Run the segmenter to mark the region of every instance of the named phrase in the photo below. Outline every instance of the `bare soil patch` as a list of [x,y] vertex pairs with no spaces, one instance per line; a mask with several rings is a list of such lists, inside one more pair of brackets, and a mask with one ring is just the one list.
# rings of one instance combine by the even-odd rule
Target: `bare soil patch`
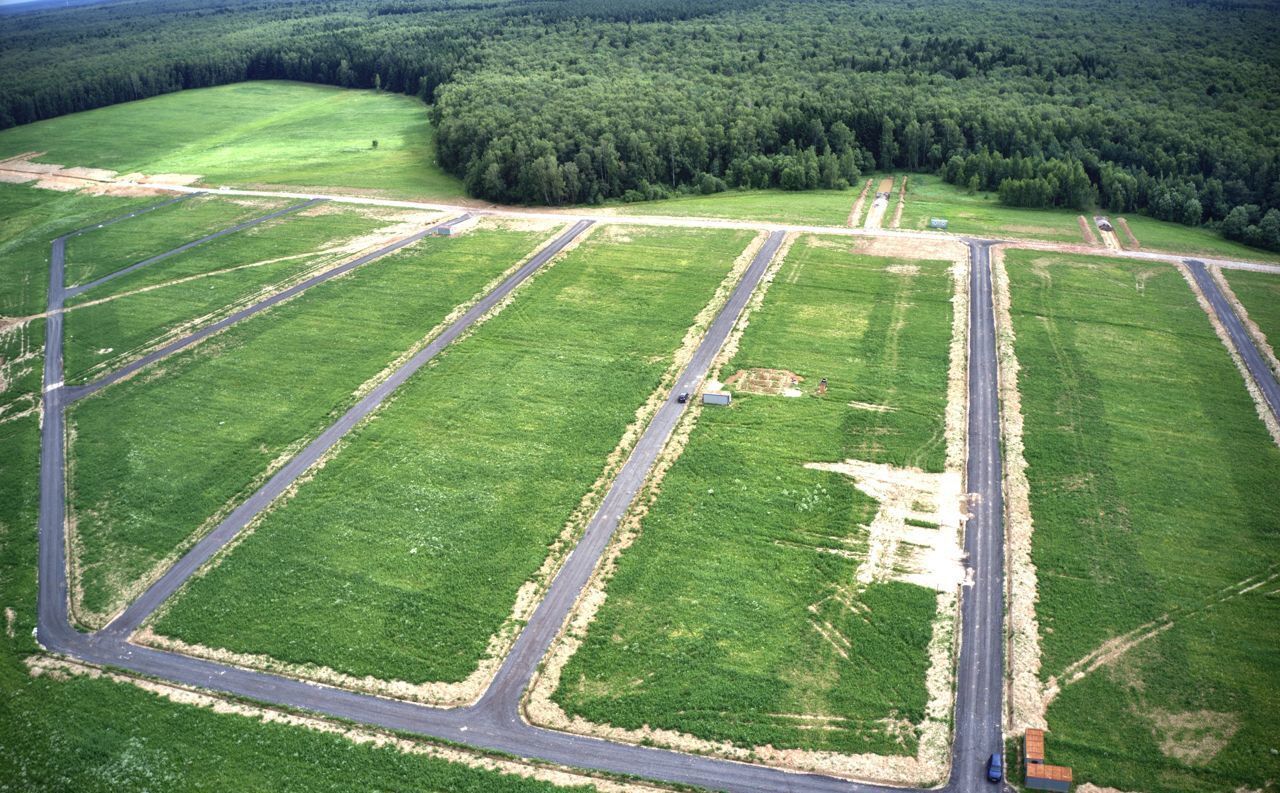
[[857,227],[867,197],[870,191],[873,181],[869,177],[852,207],[846,223],[850,227]]
[[9,607],[4,608],[5,624],[5,632],[7,637],[11,639],[15,637],[15,630],[16,614],[13,608]]
[[1208,764],[1229,742],[1240,728],[1240,718],[1234,714],[1204,710],[1183,712],[1175,712],[1156,709],[1147,712],[1153,724],[1155,736],[1163,754],[1191,766],[1203,766]]
[[860,585],[896,580],[914,584],[942,592],[957,591],[964,578],[963,553],[959,543],[962,518],[962,476],[957,470],[935,475],[917,469],[853,460],[837,463],[807,463],[806,468],[839,473],[852,479],[856,488],[875,499],[879,505],[875,516],[868,527],[868,552],[855,574],[855,581]]
[[30,152],[0,162],[0,181],[12,183],[28,183],[34,181],[37,188],[66,192],[82,191],[92,194],[138,196],[160,195],[162,191],[117,182],[117,172],[111,170],[80,167],[66,167],[56,164],[31,162],[32,158],[39,156],[44,152]]
[[889,227],[896,229],[900,227],[901,219],[905,206],[905,200],[908,177],[904,175],[899,189],[898,200],[892,221]]
[[1125,217],[1120,217],[1116,219],[1116,227],[1120,229],[1127,241],[1126,247],[1130,249],[1137,250],[1141,250],[1141,244],[1131,230]]
[[1100,241],[1095,233],[1094,228],[1082,214],[1077,219],[1085,242],[1093,246],[1099,245]]
[[799,383],[805,379],[788,370],[759,368],[761,369],[740,370],[725,380],[725,385],[732,386],[739,392],[775,396],[800,396]]

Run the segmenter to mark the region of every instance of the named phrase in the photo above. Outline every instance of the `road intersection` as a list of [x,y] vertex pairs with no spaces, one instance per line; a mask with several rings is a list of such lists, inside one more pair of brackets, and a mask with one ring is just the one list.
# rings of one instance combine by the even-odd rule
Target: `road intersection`
[[[50,265],[40,481],[38,639],[49,651],[155,679],[568,766],[733,791],[885,791],[902,789],[586,737],[535,727],[520,717],[522,695],[685,409],[674,395],[698,388],[748,300],[779,250],[787,231],[940,239],[933,233],[798,226],[732,221],[483,210],[483,214],[553,219],[571,225],[324,431],[237,508],[104,629],[88,634],[75,630],[69,618],[65,522],[66,497],[65,409],[74,402],[302,291],[420,240],[441,226],[461,222],[474,210],[447,205],[261,191],[223,190],[215,194],[267,196],[440,210],[454,217],[318,275],[203,328],[85,386],[65,387],[62,368],[63,302],[75,289],[64,286],[65,240],[208,189],[147,185],[185,195],[54,239]],[[470,707],[445,709],[363,694],[132,644],[128,637],[186,580],[403,383],[595,222],[758,229],[769,233],[621,469],[583,534],[481,699]],[[989,250],[999,241],[954,239],[971,250],[966,484],[972,512],[965,531],[965,549],[974,575],[961,594],[961,625],[951,771],[945,791],[992,790],[984,778],[987,756],[1003,750],[1004,552],[1000,412]],[[1229,330],[1235,315],[1215,287],[1203,287]],[[1133,258],[1178,261],[1173,255],[1133,252]],[[1211,261],[1216,265],[1280,270],[1273,266]],[[171,255],[166,253],[125,269],[131,270]],[[1237,344],[1252,348],[1252,341],[1242,332]],[[1192,263],[1198,282],[1212,282]],[[1278,389],[1271,407],[1280,410]]]

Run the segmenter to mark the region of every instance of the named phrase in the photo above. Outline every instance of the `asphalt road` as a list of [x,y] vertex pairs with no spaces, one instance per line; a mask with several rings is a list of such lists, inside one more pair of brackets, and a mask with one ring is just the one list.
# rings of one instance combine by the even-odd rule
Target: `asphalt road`
[[991,753],[1003,751],[1004,523],[1002,462],[996,345],[989,250],[992,242],[965,240],[970,249],[970,299],[966,489],[971,495],[970,516],[965,526],[965,551],[972,582],[963,587],[961,605],[960,653],[957,679],[952,770],[950,784],[951,790],[976,790],[991,786],[985,782],[986,763]]
[[[66,288],[64,298],[70,298],[137,270],[182,253],[212,240],[250,228],[272,219],[300,211],[325,200],[317,198],[253,218],[186,243],[176,248],[148,258],[113,272],[87,283]],[[206,194],[196,193],[187,197],[194,197]]]
[[[402,383],[592,222],[584,219],[562,235],[332,425],[208,535],[105,629],[93,634],[78,633],[68,621],[65,534],[64,408],[70,401],[120,378],[112,376],[78,390],[62,388],[61,313],[50,314],[47,344],[41,462],[38,640],[53,652],[165,680],[384,727],[567,765],[733,791],[888,791],[892,788],[578,736],[529,726],[518,715],[519,700],[538,663],[566,619],[575,600],[686,406],[675,401],[674,394],[696,389],[782,241],[783,231],[773,232],[752,262],[620,471],[600,507],[482,699],[472,707],[447,710],[357,693],[128,644],[127,635],[286,487]],[[1001,483],[996,369],[987,243],[969,243],[973,252],[968,489],[980,494],[965,537],[975,584],[963,590],[955,753],[948,791],[991,790],[982,778],[986,756],[1000,748],[1003,612]],[[50,274],[49,309],[60,308],[65,295],[62,282],[65,237],[54,241]],[[201,332],[207,335],[270,305],[265,301]],[[194,335],[156,353],[169,354],[205,336]],[[130,372],[151,362],[143,358]]]
[[1243,360],[1248,370],[1260,389],[1273,415],[1280,421],[1280,386],[1274,373],[1255,345],[1253,340],[1216,282],[1208,272],[1203,262],[1196,260],[1186,260],[1186,264],[1199,287],[1209,301],[1210,305],[1227,332],[1232,344]]

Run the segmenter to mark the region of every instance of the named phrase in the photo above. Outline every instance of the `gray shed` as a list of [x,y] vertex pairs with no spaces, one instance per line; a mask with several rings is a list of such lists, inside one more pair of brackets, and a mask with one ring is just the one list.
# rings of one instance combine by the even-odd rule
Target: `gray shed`
[[945,230],[948,226],[948,220],[941,218],[931,218],[929,222],[929,227],[932,229],[940,229]]
[[703,404],[714,405],[727,405],[731,404],[732,397],[730,393],[725,391],[708,391],[703,393],[702,398]]

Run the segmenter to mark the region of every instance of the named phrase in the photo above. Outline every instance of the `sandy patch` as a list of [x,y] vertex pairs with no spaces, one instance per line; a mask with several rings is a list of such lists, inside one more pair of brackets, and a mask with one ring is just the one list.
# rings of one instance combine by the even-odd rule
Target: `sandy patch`
[[193,184],[204,178],[200,175],[194,174],[170,173],[162,173],[151,175],[139,174],[132,180],[140,184],[153,184],[180,185],[184,186]]
[[[935,238],[920,238],[897,235],[885,235],[881,236],[861,236],[847,240],[847,248],[851,253],[909,260],[944,260],[950,262],[965,262],[967,267],[968,248],[957,239],[940,236]],[[898,266],[919,266],[903,264]]]
[[881,228],[883,218],[888,206],[889,199],[887,193],[877,193],[877,194],[871,205],[864,223],[864,229],[872,230]]
[[23,172],[6,170],[0,167],[0,182],[15,184],[23,184],[35,181],[38,177],[34,174]]
[[866,199],[870,192],[873,183],[873,179],[868,178],[862,190],[853,205],[847,219],[847,225],[852,228],[856,228],[859,224],[859,222]]
[[1153,725],[1156,739],[1160,746],[1162,753],[1187,765],[1198,767],[1207,765],[1225,747],[1240,728],[1240,721],[1238,715],[1205,710],[1185,712],[1176,712],[1153,709],[1146,712]]
[[1094,228],[1082,214],[1077,219],[1084,241],[1091,246],[1098,246],[1100,242],[1094,230]]
[[7,606],[4,610],[5,624],[5,632],[7,637],[11,639],[15,638],[15,632],[16,614],[13,608]]
[[1235,293],[1220,267],[1212,266],[1207,268],[1210,274],[1247,330],[1255,344],[1274,372],[1280,378],[1280,361],[1277,357],[1274,348],[1263,331],[1253,320]]
[[1231,341],[1230,337],[1186,265],[1179,262],[1176,266],[1192,290],[1200,306],[1205,313],[1220,340],[1229,353],[1244,381],[1247,389],[1255,403],[1256,410],[1275,442],[1280,446],[1280,422],[1272,413],[1258,385]]
[[863,586],[878,582],[901,581],[944,592],[957,590],[964,579],[963,553],[959,543],[959,529],[962,519],[962,475],[956,471],[934,474],[917,469],[853,460],[837,463],[806,463],[805,468],[839,473],[852,479],[856,488],[879,502],[876,515],[868,526],[868,550],[855,575],[855,581]]
[[[484,658],[464,680],[454,683],[433,682],[418,684],[369,676],[357,677],[317,664],[292,664],[261,654],[239,653],[184,642],[155,633],[150,627],[165,614],[166,607],[157,610],[133,639],[139,643],[165,648],[189,655],[393,698],[421,702],[443,707],[463,706],[477,702],[489,685],[523,625],[531,617],[543,593],[568,554],[590,515],[580,518],[576,511],[549,553],[538,573],[518,590],[510,617],[488,641]],[[442,333],[473,306],[561,235],[555,234],[490,282],[466,303],[460,305],[411,348],[356,390],[351,401],[360,399]],[[296,493],[346,447],[345,439],[337,443],[215,555],[193,578],[209,574],[273,512],[288,502]],[[560,260],[593,230],[592,226],[579,235],[555,257],[474,322],[454,343],[467,339],[476,329],[510,305],[536,278]],[[252,492],[313,439],[304,437],[286,448],[246,492]],[[394,393],[355,429],[372,421],[397,398]],[[620,467],[626,453],[617,453],[616,467]],[[627,436],[632,444],[639,433],[629,431]],[[167,602],[173,604],[182,594],[182,589]],[[218,523],[214,521],[201,531],[201,535]],[[607,487],[595,498],[602,499]]]
[[757,368],[759,369],[739,370],[724,381],[724,385],[733,386],[735,391],[754,394],[780,396],[797,396],[801,394],[797,386],[804,379],[790,370]]
[[919,265],[909,264],[892,264],[885,267],[885,271],[894,274],[908,276],[913,276],[919,274],[920,270]]
[[1010,732],[1020,734],[1028,728],[1047,729],[1046,703],[1040,678],[1041,664],[1040,632],[1036,610],[1038,595],[1037,571],[1032,558],[1033,524],[1023,442],[1023,418],[1018,381],[1020,367],[1015,352],[1015,334],[1012,322],[1010,285],[1002,246],[994,246],[990,254],[997,353],[1004,477],[1006,568],[1009,679],[1007,712]]
[[31,675],[61,681],[75,675],[132,685],[176,703],[256,720],[266,724],[281,724],[339,736],[356,744],[371,744],[378,747],[389,746],[403,753],[426,756],[473,767],[564,786],[592,785],[603,793],[636,793],[668,789],[631,782],[626,783],[551,764],[502,758],[460,748],[437,745],[424,740],[413,740],[374,730],[354,727],[327,719],[233,701],[195,689],[160,683],[117,673],[104,672],[100,668],[47,656],[29,656],[26,661]]

